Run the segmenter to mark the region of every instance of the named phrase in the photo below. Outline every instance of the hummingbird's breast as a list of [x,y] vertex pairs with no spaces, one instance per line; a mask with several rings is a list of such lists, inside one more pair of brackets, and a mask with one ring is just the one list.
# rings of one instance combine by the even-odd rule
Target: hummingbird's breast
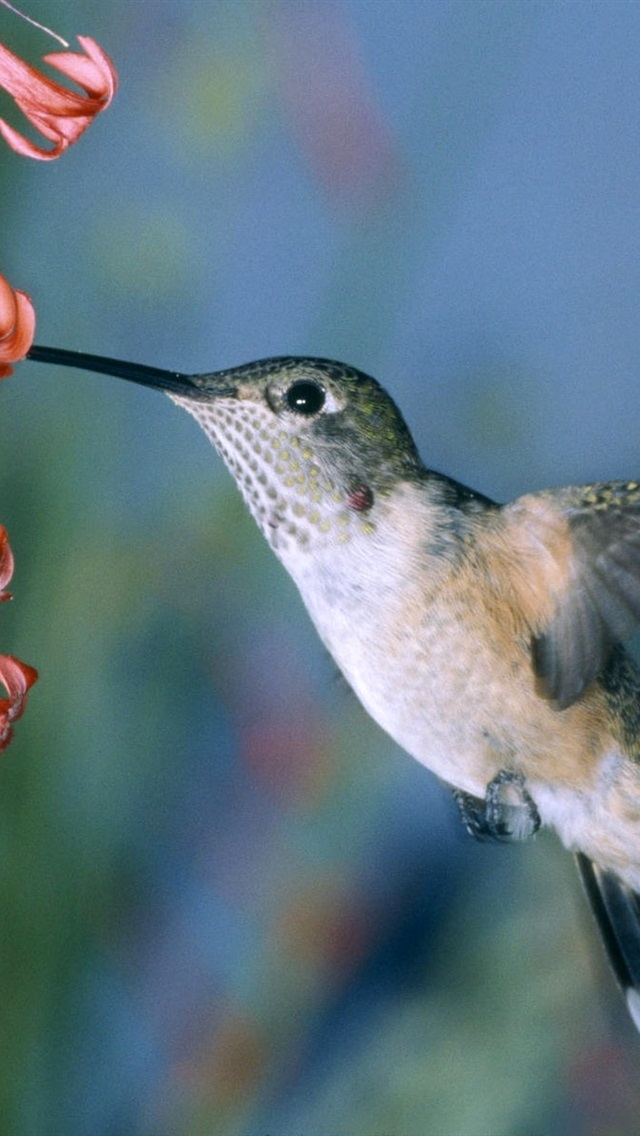
[[[368,515],[343,528],[344,538],[315,543],[311,548],[294,546],[279,549],[280,557],[297,584],[318,633],[366,710],[399,745],[445,780],[480,795],[500,765],[484,735],[485,727],[470,710],[487,702],[490,668],[483,665],[470,638],[468,613],[454,589],[462,545],[428,506],[420,486],[404,482],[376,504]],[[497,677],[493,697],[502,698]]]
[[531,629],[513,615],[503,595],[500,605],[481,576],[478,558],[469,552],[474,535],[444,524],[418,485],[401,484],[372,510],[366,526],[352,528],[348,540],[280,554],[296,584],[323,641],[366,710],[397,743],[446,782],[482,798],[489,781],[502,769],[515,769],[539,783],[548,778],[574,791],[587,781],[605,753],[615,752],[617,742],[605,725],[609,717],[597,693],[560,713],[537,689],[531,657]]

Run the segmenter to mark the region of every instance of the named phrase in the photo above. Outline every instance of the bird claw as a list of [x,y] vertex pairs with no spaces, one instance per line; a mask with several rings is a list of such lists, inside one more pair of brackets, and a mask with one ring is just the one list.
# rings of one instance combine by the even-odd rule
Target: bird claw
[[528,839],[538,831],[541,821],[537,807],[527,789],[522,774],[509,770],[502,770],[488,783],[484,800],[458,789],[453,789],[453,797],[459,809],[462,821],[469,833],[479,841],[490,840],[502,843]]

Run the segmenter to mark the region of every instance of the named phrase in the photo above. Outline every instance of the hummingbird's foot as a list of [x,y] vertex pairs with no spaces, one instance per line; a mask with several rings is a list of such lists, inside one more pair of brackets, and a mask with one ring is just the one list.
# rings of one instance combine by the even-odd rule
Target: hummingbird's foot
[[479,841],[495,839],[495,835],[489,828],[486,813],[486,805],[484,800],[459,789],[452,789],[453,799],[458,807],[462,823],[470,835]]
[[538,831],[541,822],[538,810],[526,787],[522,775],[513,771],[501,770],[488,784],[484,801],[459,789],[453,790],[453,798],[458,806],[463,823],[471,835],[478,840],[491,840],[501,842],[510,842],[528,839]]
[[485,800],[485,813],[488,826],[499,840],[525,840],[536,834],[540,827],[541,821],[537,806],[528,791],[522,774],[511,770],[501,770],[487,785]]

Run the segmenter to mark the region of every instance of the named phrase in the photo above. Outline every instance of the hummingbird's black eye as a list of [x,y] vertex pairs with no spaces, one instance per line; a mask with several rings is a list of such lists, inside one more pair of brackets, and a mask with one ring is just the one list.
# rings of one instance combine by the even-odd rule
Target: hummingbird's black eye
[[287,391],[285,396],[288,407],[296,413],[305,416],[310,416],[320,412],[325,402],[325,393],[321,386],[312,381],[300,381],[293,384]]

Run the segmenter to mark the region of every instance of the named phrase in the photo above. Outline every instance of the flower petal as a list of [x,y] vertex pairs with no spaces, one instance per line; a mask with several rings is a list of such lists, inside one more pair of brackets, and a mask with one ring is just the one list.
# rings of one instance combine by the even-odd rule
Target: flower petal
[[38,679],[38,672],[33,668],[12,656],[0,655],[0,682],[6,687],[9,697],[5,699],[0,699],[0,752],[7,748],[12,739],[13,733],[12,723],[22,715],[25,709],[28,691]]
[[[8,698],[0,698],[0,752],[7,748],[12,739],[13,733],[12,723],[21,716],[25,709],[27,693],[38,678],[38,671],[12,656],[0,654],[0,682],[6,689]],[[4,588],[11,578],[14,566],[13,556],[8,540],[6,529],[0,524],[0,590]],[[9,598],[8,592],[0,591],[0,601]]]
[[117,90],[118,84],[117,72],[111,59],[91,37],[77,36],[78,41],[85,51],[87,57],[73,52],[61,52],[51,53],[43,57],[45,61],[73,80],[86,91],[88,95],[100,102],[99,111],[107,108]]
[[[19,154],[39,160],[51,160],[57,158],[68,148],[68,144],[56,134],[57,143],[54,149],[48,150],[39,147],[25,137],[0,118],[0,133],[11,148]],[[46,136],[51,137],[44,132]]]
[[4,277],[0,274],[0,340],[12,333],[17,321],[17,304],[15,292]]
[[0,524],[0,601],[11,598],[9,593],[4,590],[12,577],[14,569],[14,557],[8,539],[8,535],[4,526]]
[[0,118],[0,134],[17,153],[40,160],[51,160],[61,155],[84,132],[97,114],[109,105],[117,88],[118,82],[116,69],[108,56],[91,37],[79,36],[78,40],[87,55],[71,52],[53,52],[44,57],[45,61],[82,87],[86,93],[80,94],[65,87],[43,75],[0,43],[0,85],[11,95],[32,125],[54,144],[52,149],[44,149],[28,139]]
[[35,312],[29,296],[22,291],[13,289],[5,278],[0,273],[0,379],[9,376],[13,370],[11,364],[24,358],[32,344],[35,331]]

